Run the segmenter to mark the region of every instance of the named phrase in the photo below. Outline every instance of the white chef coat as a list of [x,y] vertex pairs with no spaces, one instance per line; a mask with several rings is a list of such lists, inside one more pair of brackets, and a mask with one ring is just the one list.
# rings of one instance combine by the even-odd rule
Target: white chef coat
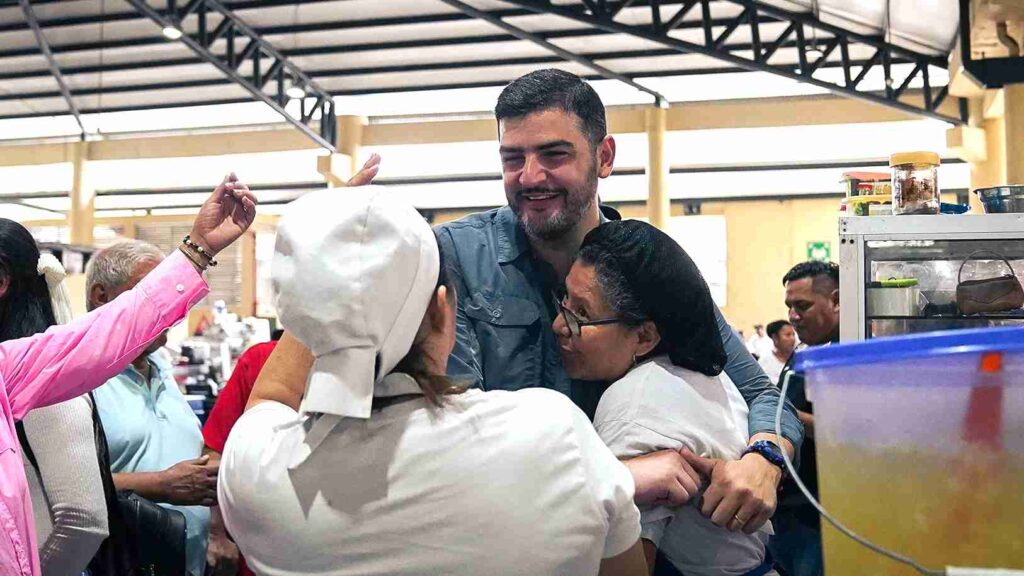
[[[712,377],[676,366],[665,356],[642,363],[609,387],[601,398],[595,414],[594,425],[601,437],[617,457],[628,458],[660,450],[688,448],[697,455],[732,460],[740,458],[748,442],[747,406],[741,394],[725,373]],[[714,525],[692,504],[675,507],[642,507],[642,537],[653,542],[675,567],[688,576],[718,576],[741,575],[761,565],[764,561],[766,544],[771,531],[770,523],[754,534],[735,533]]]
[[[452,397],[444,409],[430,408],[422,396],[375,410],[369,419],[343,419],[318,443],[296,420],[299,414],[282,404],[267,401],[247,411],[233,428],[224,451],[220,472],[219,502],[227,526],[255,573],[270,575],[372,575],[376,574],[531,575],[596,575],[601,559],[620,555],[638,541],[640,529],[632,476],[599,439],[587,417],[561,393],[535,388],[515,392],[470,390]],[[392,374],[381,384],[394,395],[420,390],[408,375]]]

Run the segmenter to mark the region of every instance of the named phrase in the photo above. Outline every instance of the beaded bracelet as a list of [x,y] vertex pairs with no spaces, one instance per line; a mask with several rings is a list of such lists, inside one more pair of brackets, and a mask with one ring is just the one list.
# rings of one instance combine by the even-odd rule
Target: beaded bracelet
[[189,261],[190,261],[202,271],[207,270],[209,266],[203,263],[202,258],[198,254],[193,251],[186,245],[183,244],[178,247],[179,251],[183,253]]
[[202,247],[191,240],[190,235],[186,235],[183,240],[183,244],[198,253],[199,256],[208,261],[208,266],[214,267],[218,264],[217,260]]

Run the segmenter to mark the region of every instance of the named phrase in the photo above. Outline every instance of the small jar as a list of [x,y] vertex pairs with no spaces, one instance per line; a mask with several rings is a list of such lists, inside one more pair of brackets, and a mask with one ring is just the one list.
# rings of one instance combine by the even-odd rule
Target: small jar
[[893,203],[892,210],[894,215],[915,214],[938,214],[940,210],[940,193],[937,176],[940,159],[939,154],[932,152],[908,152],[893,154],[890,158],[890,165],[892,172],[892,193]]

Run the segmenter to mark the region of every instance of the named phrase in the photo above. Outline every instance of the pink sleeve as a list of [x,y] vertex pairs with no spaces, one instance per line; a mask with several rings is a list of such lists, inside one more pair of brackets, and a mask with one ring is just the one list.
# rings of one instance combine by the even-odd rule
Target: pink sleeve
[[111,302],[66,325],[52,327],[44,333],[0,344],[0,379],[6,388],[13,416],[17,420],[31,409],[58,403],[80,395],[97,387],[122,370],[153,340],[164,330],[181,320],[190,308],[208,293],[207,284],[186,257],[177,250],[154,269],[133,289],[124,293]]

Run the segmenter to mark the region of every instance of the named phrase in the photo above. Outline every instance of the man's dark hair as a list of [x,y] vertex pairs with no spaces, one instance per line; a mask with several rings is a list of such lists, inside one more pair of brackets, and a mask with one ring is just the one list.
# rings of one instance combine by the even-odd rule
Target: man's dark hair
[[778,320],[772,322],[767,325],[766,329],[766,333],[770,338],[774,339],[777,334],[786,326],[791,326],[791,323],[785,320]]
[[833,262],[812,261],[808,261],[796,265],[784,276],[782,282],[784,286],[793,281],[807,278],[811,278],[815,290],[821,292],[826,291],[823,287],[819,289],[819,280],[826,279],[830,279],[832,283],[827,290],[829,292],[839,288],[839,266]]
[[543,69],[521,76],[505,87],[499,96],[495,109],[495,117],[498,122],[508,118],[515,118],[554,108],[560,109],[577,117],[582,131],[590,142],[596,146],[607,136],[607,125],[604,105],[595,90],[579,76],[559,69]]

